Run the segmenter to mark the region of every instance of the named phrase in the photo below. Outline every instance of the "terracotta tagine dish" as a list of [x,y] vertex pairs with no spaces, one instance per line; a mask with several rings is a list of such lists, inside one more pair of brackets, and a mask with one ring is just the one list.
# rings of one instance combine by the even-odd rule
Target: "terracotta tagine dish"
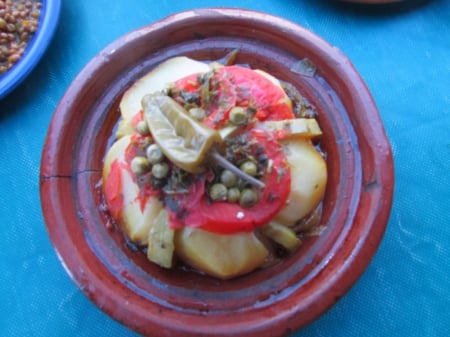
[[[306,29],[283,19],[262,13],[236,9],[207,8],[179,13],[131,32],[106,47],[75,78],[58,105],[50,125],[42,154],[40,188],[43,213],[51,240],[66,270],[85,295],[111,317],[143,335],[200,336],[284,336],[305,326],[326,311],[344,295],[368,266],[381,241],[390,213],[394,185],[392,153],[376,106],[363,80],[343,53]],[[179,212],[183,202],[172,195],[159,176],[153,170],[151,183],[130,199],[130,204],[139,200],[138,212],[144,211],[148,197],[164,211],[147,217],[152,226],[165,225],[164,235],[157,236],[146,228],[143,242],[136,236],[120,205],[127,199],[123,180],[114,180],[114,166],[107,155],[124,129],[131,141],[149,147],[158,145],[166,157],[164,176],[173,177],[180,168],[189,172],[189,188],[200,181],[206,192]],[[318,149],[325,181],[313,231],[298,233],[288,225],[289,242],[269,237],[290,251],[277,255],[280,248],[266,238],[267,226],[257,221],[280,198],[290,196],[282,203],[298,210],[286,184],[299,181],[298,156],[278,159],[277,141],[282,143],[293,134],[310,138],[311,149]],[[212,186],[221,184],[214,175],[224,171],[209,163],[214,160],[226,167],[212,152],[233,161],[233,151],[219,153],[222,148],[236,145],[243,138],[228,136],[237,129],[248,131],[253,144],[267,144],[262,147],[246,145],[246,154],[251,158],[261,151],[270,156],[255,162],[261,171],[239,193],[253,189],[258,197],[250,206],[239,202],[219,208],[230,200],[216,199]],[[218,246],[216,239],[202,256],[194,257],[186,231],[200,231],[188,227],[204,221],[207,233],[212,229],[215,238],[229,235],[230,227],[219,227],[243,221],[242,231],[255,230],[254,241],[261,257],[257,264],[253,256],[239,268],[219,269],[205,257]],[[144,99],[141,112],[129,120],[126,128],[123,102],[142,77],[150,73],[153,81],[162,69],[179,57],[194,65],[177,68],[187,73],[196,67],[211,67],[207,74],[176,82],[175,87]],[[290,88],[290,95],[281,94],[287,107],[291,107],[289,97],[312,113],[299,112],[294,116],[296,129],[282,117],[283,128],[262,112],[264,92],[249,99],[244,95],[257,89],[244,90],[237,84],[256,78],[271,88]],[[239,119],[229,128],[233,113],[222,107],[231,101],[233,106],[246,104],[245,125]],[[125,171],[137,187],[144,167],[124,158]],[[170,136],[182,141],[184,158],[178,156],[161,131],[165,126],[176,132]],[[197,135],[205,135],[202,146],[214,138],[217,149],[199,150]],[[206,110],[209,123],[193,122],[191,113]],[[183,127],[178,129],[172,116],[174,111],[182,111]],[[263,211],[252,212],[252,205],[267,202]],[[227,114],[223,130],[218,127],[224,117],[216,111]],[[201,156],[193,167],[192,154]],[[133,153],[139,158],[142,148],[136,148]],[[245,223],[251,213],[257,220]],[[312,118],[319,127],[314,129],[310,124]],[[269,226],[272,234],[281,228]],[[243,210],[230,215],[228,209]],[[217,83],[222,90],[211,89]],[[248,175],[256,175],[240,167]]]

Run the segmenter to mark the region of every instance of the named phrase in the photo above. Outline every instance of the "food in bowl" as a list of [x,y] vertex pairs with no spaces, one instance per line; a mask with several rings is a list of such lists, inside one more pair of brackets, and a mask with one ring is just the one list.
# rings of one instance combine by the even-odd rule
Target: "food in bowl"
[[17,63],[24,53],[30,40],[36,31],[38,26],[42,6],[42,2],[33,0],[0,0],[0,74],[4,73],[10,69],[13,65]]
[[105,156],[103,171],[103,193],[111,217],[129,240],[143,248],[149,260],[165,268],[174,268],[179,260],[201,273],[222,279],[230,279],[270,265],[299,248],[302,236],[311,231],[318,222],[327,180],[327,168],[325,158],[318,145],[322,132],[315,117],[316,111],[293,86],[282,82],[266,72],[241,65],[233,65],[233,52],[221,63],[215,62],[205,63],[185,57],[174,57],[164,62],[134,83],[124,94],[120,103],[121,119],[115,132],[115,140]]

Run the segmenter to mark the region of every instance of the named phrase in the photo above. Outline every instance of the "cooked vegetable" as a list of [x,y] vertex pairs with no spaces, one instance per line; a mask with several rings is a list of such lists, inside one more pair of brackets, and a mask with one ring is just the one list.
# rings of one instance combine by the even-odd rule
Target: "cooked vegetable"
[[235,186],[237,182],[237,178],[236,174],[235,174],[229,170],[224,170],[221,174],[220,176],[220,180],[222,184],[223,184],[227,187],[231,187]]
[[[263,71],[257,71],[237,66],[229,66],[216,68],[206,75],[193,74],[175,81],[171,88],[171,94],[176,101],[182,105],[186,104],[185,96],[197,97],[207,115],[203,123],[217,129],[227,126],[230,120],[230,111],[237,108],[242,108],[246,112],[253,111],[252,116],[258,120],[281,120],[294,118],[291,101],[281,87],[279,81]],[[208,84],[208,90],[204,90]],[[238,114],[242,117],[242,113]]]
[[151,93],[164,91],[168,85],[183,77],[209,71],[210,67],[205,63],[196,61],[186,57],[174,57],[160,64],[147,74],[136,81],[131,88],[126,91],[123,96],[120,103],[120,110],[123,119],[130,122],[135,114],[142,109],[141,105],[141,101],[144,96]]
[[247,188],[247,189],[242,190],[240,194],[239,203],[243,208],[249,208],[255,205],[258,201],[258,197],[256,192],[252,189]]
[[148,233],[153,224],[154,220],[163,207],[162,203],[154,196],[147,196],[144,203],[140,196],[141,192],[136,182],[136,178],[127,162],[127,153],[132,146],[131,137],[125,136],[113,144],[106,156],[103,169],[104,193],[109,211],[119,226],[134,243],[141,244],[147,244],[148,240]]
[[131,169],[134,174],[138,175],[142,175],[146,173],[150,170],[151,166],[150,163],[146,157],[138,156],[137,156],[132,159],[131,164]]
[[226,186],[222,184],[218,183],[211,185],[211,187],[209,193],[211,200],[216,201],[222,201],[227,200],[228,191]]
[[168,176],[169,172],[170,169],[168,164],[164,162],[162,163],[157,163],[153,165],[152,170],[152,174],[155,178],[160,179],[166,178]]
[[240,169],[247,174],[251,176],[256,176],[258,172],[258,169],[256,164],[252,161],[245,161],[245,162],[241,164]]
[[175,164],[184,170],[191,173],[202,173],[205,169],[204,162],[211,147],[221,142],[222,138],[218,132],[204,125],[199,123],[190,117],[183,108],[168,96],[160,94],[153,94],[144,96],[142,102],[145,118],[148,124],[154,139],[166,157],[167,157]]
[[327,180],[327,170],[325,161],[308,139],[299,138],[282,141],[291,172],[292,181],[290,194],[285,205],[276,216],[274,221],[287,226],[293,226],[298,220],[303,218],[313,211],[320,202],[324,194]]
[[189,109],[189,115],[195,120],[200,122],[203,121],[206,116],[206,114],[205,110],[201,108],[196,107],[194,108]]
[[241,192],[239,189],[240,188],[233,187],[231,188],[229,188],[227,192],[227,200],[230,202],[234,203],[239,201],[240,200]]
[[275,261],[280,248],[291,253],[302,243],[296,232],[302,225],[298,220],[314,214],[324,194],[327,175],[325,161],[310,141],[321,136],[322,132],[313,116],[305,115],[295,119],[291,101],[276,78],[264,72],[236,66],[226,66],[216,63],[210,66],[184,58],[174,58],[160,65],[126,91],[120,105],[122,118],[116,135],[118,139],[108,151],[103,170],[104,192],[110,213],[127,236],[138,245],[147,245],[147,259],[165,268],[172,268],[177,257],[200,272],[223,279],[239,276],[266,265],[268,261]]
[[146,121],[140,121],[136,126],[136,131],[140,134],[144,136],[150,134],[150,131],[148,125]]
[[148,233],[148,245],[147,256],[149,260],[165,268],[172,268],[174,257],[174,231],[169,226],[167,211],[162,208],[158,215],[155,219]]
[[290,228],[275,222],[271,221],[265,226],[261,228],[261,232],[268,237],[276,242],[289,251],[294,251],[297,247],[301,245],[301,240],[297,236],[295,232]]
[[276,133],[280,139],[288,138],[294,138],[298,137],[309,138],[316,138],[322,135],[322,132],[315,118],[296,118],[296,119],[273,121],[266,121],[260,124],[259,127]]
[[285,155],[279,143],[261,130],[251,129],[244,137],[236,135],[235,142],[245,141],[248,146],[247,150],[251,153],[261,152],[273,161],[269,171],[267,162],[262,172],[261,181],[265,184],[265,188],[260,191],[257,202],[251,207],[243,207],[238,203],[232,203],[225,201],[218,201],[211,203],[210,199],[204,192],[205,181],[204,175],[195,180],[187,193],[169,196],[169,218],[173,228],[182,228],[186,226],[197,227],[216,233],[227,234],[252,231],[256,228],[264,225],[274,217],[285,204],[291,190],[291,174],[288,168]]
[[230,114],[229,119],[232,124],[237,125],[244,125],[248,123],[249,117],[246,111],[243,107],[235,107],[230,110]]
[[157,144],[152,144],[148,146],[146,150],[146,155],[148,160],[151,164],[155,164],[159,163],[164,159],[164,155],[161,150]]
[[188,227],[184,227],[176,232],[175,237],[175,249],[177,254],[190,265],[199,270],[207,274],[223,279],[228,279],[245,274],[261,266],[270,253],[253,232],[228,235],[217,234],[199,229]]

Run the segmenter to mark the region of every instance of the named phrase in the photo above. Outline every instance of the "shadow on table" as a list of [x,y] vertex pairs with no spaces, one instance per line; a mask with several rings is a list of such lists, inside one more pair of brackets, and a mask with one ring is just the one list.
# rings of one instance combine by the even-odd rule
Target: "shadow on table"
[[398,2],[383,4],[370,4],[356,3],[337,0],[321,0],[321,2],[333,7],[333,9],[341,11],[348,11],[353,12],[358,14],[369,15],[386,15],[401,14],[410,11],[416,10],[433,2],[438,2],[444,0],[407,0]]

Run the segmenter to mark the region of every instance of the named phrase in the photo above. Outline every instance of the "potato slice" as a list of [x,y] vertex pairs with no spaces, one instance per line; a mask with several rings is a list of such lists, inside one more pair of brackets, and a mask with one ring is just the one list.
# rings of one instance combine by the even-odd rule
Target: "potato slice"
[[301,245],[301,241],[296,234],[291,228],[281,224],[272,221],[266,225],[261,228],[261,232],[266,236],[274,241],[289,251],[293,251]]
[[[103,184],[105,187],[111,174],[120,174],[122,190],[120,192],[123,199],[123,203],[121,211],[119,212],[113,208],[112,203],[108,203],[111,212],[115,214],[120,214],[115,219],[120,227],[133,242],[144,245],[148,243],[148,233],[153,224],[154,220],[163,207],[162,203],[155,197],[150,197],[142,208],[139,196],[139,188],[134,179],[130,170],[121,170],[118,172],[111,172],[111,166],[116,160],[121,163],[126,164],[124,157],[126,149],[130,142],[130,136],[125,136],[115,142],[108,152],[105,159],[103,171]],[[114,197],[105,195],[107,201]]]
[[270,253],[253,232],[249,233],[240,233],[227,235],[211,233],[200,229],[190,227],[186,227],[177,231],[175,235],[175,246],[176,252],[180,258],[193,267],[208,274],[221,279],[229,279],[249,272],[257,268],[263,264]]
[[132,124],[131,119],[123,119],[123,118],[119,120],[117,130],[115,135],[117,140],[123,137],[128,135],[132,135],[135,131]]
[[153,224],[148,234],[148,243],[147,258],[151,261],[165,268],[171,268],[173,263],[174,243],[174,230],[169,227],[169,221],[167,211],[163,208],[154,220]]
[[298,138],[286,140],[282,142],[291,170],[291,191],[286,204],[276,216],[274,221],[287,226],[292,226],[300,219],[304,217],[314,210],[322,199],[324,194],[327,180],[327,170],[325,161],[308,139]]
[[134,83],[124,94],[120,103],[120,109],[123,119],[131,119],[141,108],[141,100],[146,94],[158,92],[163,90],[170,84],[183,77],[196,73],[208,72],[210,68],[208,64],[190,59],[186,57],[174,57],[162,63]]
[[315,118],[297,118],[295,119],[285,120],[269,121],[265,121],[259,124],[261,128],[269,130],[273,132],[278,131],[283,131],[285,135],[284,136],[285,139],[301,137],[306,138],[316,138],[322,135],[322,132]]

